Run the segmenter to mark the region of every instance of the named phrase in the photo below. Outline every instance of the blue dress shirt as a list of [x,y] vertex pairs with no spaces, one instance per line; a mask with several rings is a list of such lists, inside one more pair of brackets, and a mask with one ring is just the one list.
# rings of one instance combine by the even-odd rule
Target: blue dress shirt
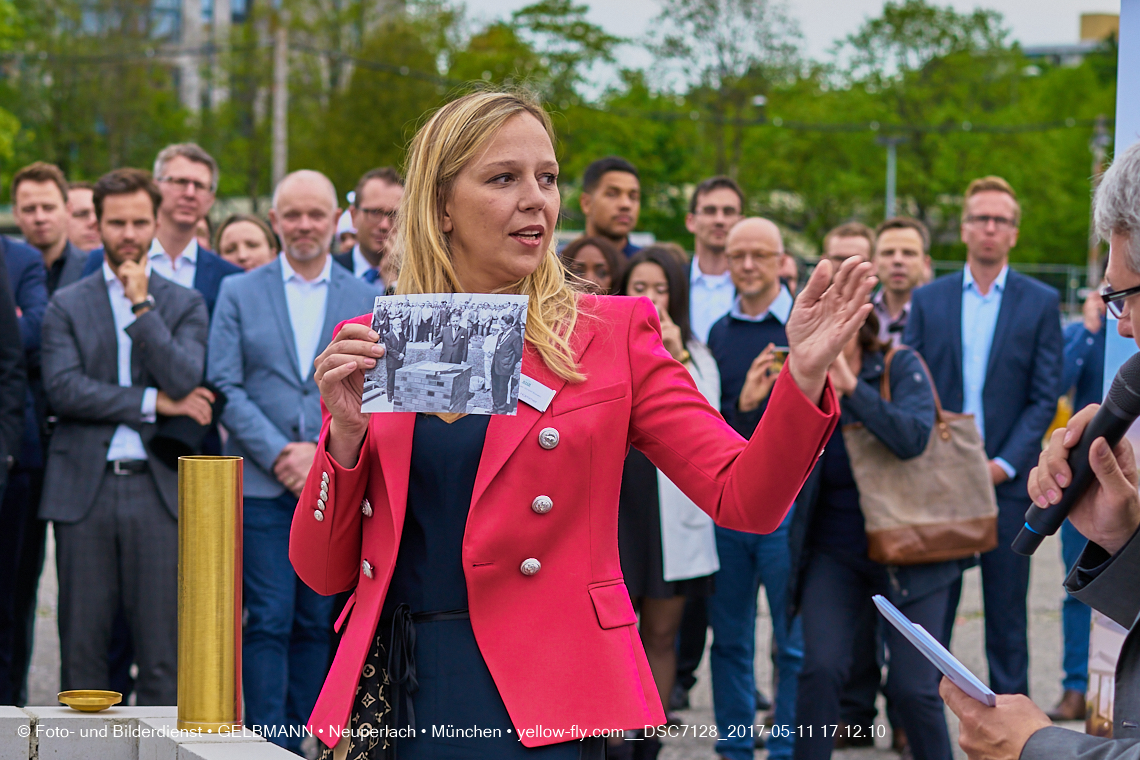
[[[985,419],[982,399],[990,353],[1009,269],[1004,267],[992,285],[989,293],[982,295],[967,264],[963,271],[962,316],[961,330],[962,340],[963,398],[963,412],[974,415],[981,438],[985,441]],[[1011,479],[1015,477],[1017,471],[1001,458],[994,458]]]

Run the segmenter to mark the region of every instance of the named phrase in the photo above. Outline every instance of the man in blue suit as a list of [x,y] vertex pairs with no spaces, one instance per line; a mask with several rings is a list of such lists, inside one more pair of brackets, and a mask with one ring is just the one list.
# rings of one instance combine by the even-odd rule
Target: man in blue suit
[[[221,421],[229,433],[225,453],[244,457],[244,592],[248,618],[243,635],[243,674],[247,725],[300,728],[306,722],[318,696],[329,659],[333,598],[319,596],[297,578],[288,556],[290,526],[299,495],[312,464],[321,427],[320,393],[313,376],[313,360],[330,342],[337,323],[372,311],[377,289],[332,262],[329,250],[338,216],[334,186],[322,173],[300,170],[285,177],[275,190],[270,219],[282,241],[283,251],[274,262],[223,282],[210,330],[207,378],[228,397]],[[300,734],[270,739],[300,754]]]
[[[213,313],[222,278],[244,270],[199,246],[195,234],[196,226],[209,212],[214,202],[219,173],[217,164],[212,156],[194,143],[168,145],[159,153],[154,163],[154,178],[164,197],[159,210],[159,226],[147,257],[154,271],[165,278],[183,286],[196,290],[204,296],[209,314]],[[96,271],[102,266],[103,250],[97,247],[89,256],[83,276]]]
[[[1016,554],[1009,547],[1022,525],[1029,502],[1026,477],[1040,455],[1042,439],[1055,414],[1060,385],[1062,345],[1058,291],[1008,268],[1009,252],[1017,242],[1020,208],[1010,184],[998,177],[986,177],[970,182],[965,199],[960,236],[967,247],[967,262],[963,272],[945,276],[915,292],[903,343],[919,351],[928,363],[945,409],[974,414],[985,445],[998,503],[998,547],[981,556],[987,656],[991,686],[997,693],[1028,694],[1027,599],[1030,559]],[[949,641],[961,583],[952,593],[943,640]]]

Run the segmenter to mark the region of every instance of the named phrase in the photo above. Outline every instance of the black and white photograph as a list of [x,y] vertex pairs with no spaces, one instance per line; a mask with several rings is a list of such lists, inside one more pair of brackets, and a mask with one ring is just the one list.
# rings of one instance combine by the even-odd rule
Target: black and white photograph
[[362,409],[363,413],[389,412],[417,412],[515,415],[517,408],[527,310],[526,295],[484,294],[422,294],[401,296],[377,296],[371,324],[385,347],[385,356],[365,376]]

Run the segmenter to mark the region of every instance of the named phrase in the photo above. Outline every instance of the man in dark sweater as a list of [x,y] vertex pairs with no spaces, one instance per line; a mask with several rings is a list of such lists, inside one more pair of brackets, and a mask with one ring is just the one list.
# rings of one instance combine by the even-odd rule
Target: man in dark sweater
[[[729,760],[752,760],[753,740],[749,734],[729,733],[729,726],[753,725],[755,717],[754,655],[757,597],[760,585],[765,585],[776,640],[779,683],[775,698],[776,728],[766,741],[771,760],[791,759],[796,685],[802,659],[802,637],[797,619],[790,627],[785,619],[785,596],[790,568],[788,537],[789,517],[770,535],[757,535],[716,527],[716,534],[720,565],[715,594],[709,598],[708,611],[714,637],[710,655],[714,704],[719,737],[717,754]],[[721,374],[721,410],[727,421],[744,437],[750,437],[761,418],[778,371],[777,349],[788,345],[784,327],[794,301],[779,279],[778,272],[785,256],[781,235],[774,222],[756,218],[741,220],[728,234],[725,253],[737,296],[731,311],[712,326],[708,342]]]

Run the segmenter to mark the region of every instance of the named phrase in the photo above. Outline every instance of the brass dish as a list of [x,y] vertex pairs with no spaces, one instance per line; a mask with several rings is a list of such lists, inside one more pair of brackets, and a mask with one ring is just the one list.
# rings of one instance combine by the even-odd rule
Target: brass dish
[[122,701],[122,694],[114,691],[94,690],[71,690],[58,693],[58,701],[78,711],[85,712],[99,712],[119,703]]

